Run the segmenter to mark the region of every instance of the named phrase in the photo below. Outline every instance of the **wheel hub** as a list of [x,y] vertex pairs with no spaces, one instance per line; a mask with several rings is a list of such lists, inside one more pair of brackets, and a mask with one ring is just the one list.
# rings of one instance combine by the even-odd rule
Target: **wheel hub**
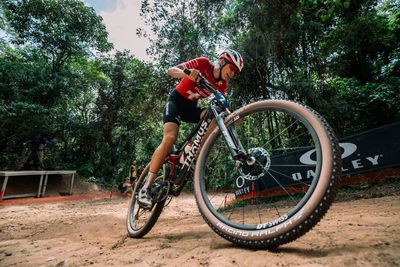
[[250,148],[248,151],[249,160],[248,160],[244,162],[243,163],[239,169],[240,172],[243,177],[248,180],[256,180],[264,176],[264,173],[268,171],[270,167],[271,162],[269,153],[263,148],[259,147],[255,147],[257,148]]

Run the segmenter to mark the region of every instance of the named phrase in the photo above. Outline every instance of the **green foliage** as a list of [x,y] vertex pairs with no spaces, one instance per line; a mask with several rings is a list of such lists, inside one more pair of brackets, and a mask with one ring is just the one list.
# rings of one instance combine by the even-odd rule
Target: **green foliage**
[[82,174],[83,176],[88,177],[93,177],[94,170],[94,166],[90,163],[85,163],[83,164],[82,164],[78,170],[78,172]]
[[[151,28],[152,35],[139,28],[137,33],[144,38],[153,38],[149,52],[154,60],[152,64],[141,62],[125,51],[110,55],[105,53],[113,47],[107,40],[108,34],[101,18],[80,0],[1,0],[0,5],[0,29],[5,31],[7,37],[0,39],[0,160],[2,168],[12,169],[20,157],[23,143],[35,132],[45,132],[52,138],[47,163],[55,168],[76,169],[88,179],[110,186],[120,182],[127,176],[130,163],[134,158],[141,164],[146,164],[161,139],[162,128],[161,115],[168,94],[178,82],[164,74],[165,69],[198,56],[207,56],[212,60],[216,59],[216,51],[228,46],[241,52],[245,60],[245,69],[230,82],[228,94],[232,107],[236,108],[255,100],[269,98],[287,98],[307,104],[321,113],[334,127],[340,137],[400,119],[400,44],[400,16],[398,0],[328,0],[277,1],[239,0],[222,1],[180,0],[167,1],[163,0],[142,1],[141,16]],[[217,174],[225,179],[209,181],[209,186],[218,189],[226,187],[231,181],[227,174],[223,171]],[[191,130],[191,125],[182,124],[180,140]],[[269,122],[268,129],[273,131],[280,118],[275,118]],[[93,51],[100,52],[94,58]]]
[[300,3],[305,6],[309,8],[315,9],[319,9],[315,14],[315,15],[320,17],[321,20],[325,22],[330,19],[334,18],[337,13],[350,8],[351,2],[350,0],[301,0]]
[[[197,0],[183,1],[171,1],[161,0],[151,1],[143,0],[141,8],[141,15],[151,27],[152,32],[156,34],[149,52],[159,63],[161,67],[166,68],[172,65],[175,65],[200,55],[205,56],[211,56],[216,45],[215,41],[219,37],[214,34],[214,27],[219,16],[214,16],[220,12],[225,4],[221,1],[201,1]],[[144,29],[139,30],[142,36],[148,36]]]
[[374,82],[363,84],[358,81],[354,78],[336,78],[331,81],[328,86],[328,90],[330,93],[329,103],[324,101],[326,108],[334,110],[334,116],[330,115],[327,119],[334,122],[337,129],[341,129],[341,134],[346,135],[356,132],[384,125],[400,119],[399,97],[400,93],[400,77],[391,77],[378,82]]
[[397,46],[395,35],[388,25],[388,21],[386,17],[378,15],[374,12],[369,12],[368,16],[360,14],[350,21],[342,23],[330,32],[327,41],[323,48],[328,54],[329,61],[328,65],[332,72],[342,77],[354,77],[361,82],[365,83],[375,80],[379,77],[383,67],[389,63],[391,54]]
[[51,60],[54,68],[58,68],[64,64],[64,62],[74,56],[89,55],[92,48],[102,52],[108,51],[112,48],[111,44],[107,42],[107,33],[100,17],[96,15],[94,9],[85,6],[83,2],[78,0],[59,1],[55,0],[3,0],[2,5],[8,28],[14,33],[13,43],[18,44],[27,44],[34,45]]

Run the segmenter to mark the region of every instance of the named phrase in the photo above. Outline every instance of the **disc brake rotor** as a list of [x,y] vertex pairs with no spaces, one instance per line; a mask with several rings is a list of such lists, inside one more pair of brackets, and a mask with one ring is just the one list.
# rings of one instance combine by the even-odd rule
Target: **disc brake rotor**
[[248,150],[248,154],[251,159],[251,157],[255,160],[244,162],[243,163],[239,169],[239,171],[243,177],[244,179],[251,180],[256,180],[260,178],[269,170],[271,162],[269,153],[263,148],[259,147],[255,147],[257,148],[251,148]]

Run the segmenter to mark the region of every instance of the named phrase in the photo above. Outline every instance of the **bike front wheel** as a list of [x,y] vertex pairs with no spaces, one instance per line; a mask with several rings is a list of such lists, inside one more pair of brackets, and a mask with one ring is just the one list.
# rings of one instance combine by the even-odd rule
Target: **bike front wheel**
[[303,235],[318,223],[327,211],[335,197],[341,172],[341,160],[339,144],[332,129],[318,113],[309,108],[294,102],[282,100],[266,100],[250,104],[232,113],[225,121],[227,128],[235,128],[238,137],[250,158],[245,162],[236,161],[232,158],[219,129],[215,129],[205,142],[197,160],[194,183],[195,197],[202,216],[215,232],[233,243],[254,248],[273,248],[292,241]]
[[[138,238],[142,237],[148,233],[153,227],[157,221],[164,207],[166,201],[166,197],[155,203],[149,208],[142,208],[138,202],[138,195],[139,191],[145,183],[149,169],[149,165],[148,165],[144,170],[135,184],[129,204],[127,218],[126,222],[127,224],[127,230],[130,237]],[[155,180],[152,185],[152,192],[156,189],[164,186],[164,176],[160,174]],[[160,189],[156,190],[160,193]]]

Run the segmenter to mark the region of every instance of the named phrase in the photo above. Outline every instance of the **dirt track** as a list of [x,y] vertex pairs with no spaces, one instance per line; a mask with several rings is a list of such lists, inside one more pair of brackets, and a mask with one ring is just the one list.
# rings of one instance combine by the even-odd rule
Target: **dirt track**
[[203,221],[195,205],[194,197],[190,194],[183,194],[173,201],[164,211],[154,229],[143,239],[126,238],[125,219],[128,200],[123,198],[60,202],[56,203],[0,207],[0,266],[107,266],[111,265],[118,266],[210,266],[395,266],[400,266],[400,195],[375,198],[354,200],[335,203],[321,223],[310,232],[295,242],[282,246],[277,251],[250,250],[237,247],[216,235]]

